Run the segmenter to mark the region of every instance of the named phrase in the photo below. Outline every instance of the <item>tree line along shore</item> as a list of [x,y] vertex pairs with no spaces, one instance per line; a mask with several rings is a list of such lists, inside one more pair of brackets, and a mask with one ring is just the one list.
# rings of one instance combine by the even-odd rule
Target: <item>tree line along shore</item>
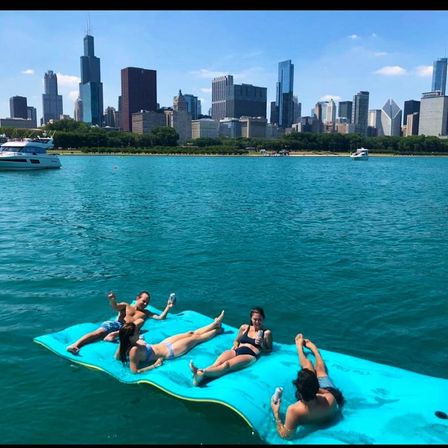
[[[357,134],[342,134],[292,133],[277,139],[249,138],[201,138],[187,141],[185,145],[178,145],[179,136],[173,128],[163,127],[154,128],[151,133],[141,134],[107,130],[72,120],[62,120],[41,128],[41,133],[45,131],[54,132],[54,150],[91,154],[156,154],[203,155],[248,155],[266,151],[267,154],[286,153],[348,154],[361,147],[368,148],[370,154],[401,155],[448,155],[448,140],[432,136],[390,137],[392,136],[368,137]],[[9,138],[18,138],[30,136],[30,129],[0,128],[0,134],[4,134]]]

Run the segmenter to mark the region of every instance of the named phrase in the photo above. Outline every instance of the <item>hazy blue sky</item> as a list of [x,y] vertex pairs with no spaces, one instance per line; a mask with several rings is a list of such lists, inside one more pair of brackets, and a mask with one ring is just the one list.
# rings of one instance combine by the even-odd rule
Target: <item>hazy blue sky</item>
[[435,59],[446,56],[448,41],[448,11],[0,11],[0,39],[2,52],[2,69],[0,73],[0,117],[9,117],[9,98],[14,95],[27,96],[29,105],[37,107],[38,121],[42,114],[43,75],[48,69],[58,73],[59,93],[63,95],[64,113],[73,116],[73,100],[77,97],[83,41],[88,16],[95,41],[95,54],[100,58],[105,106],[117,107],[117,99],[121,91],[120,69],[131,66],[157,70],[157,98],[161,106],[172,106],[172,99],[179,91],[200,96],[206,114],[211,104],[211,82],[213,77],[232,73],[235,83],[247,83],[267,87],[268,103],[275,99],[278,63],[290,58],[295,66],[294,93],[302,104],[302,115],[308,115],[316,102],[329,96],[344,100],[352,100],[354,94],[361,90],[370,91],[370,108],[381,108],[390,96],[402,107],[406,99],[420,99],[422,93],[431,89],[432,64]]

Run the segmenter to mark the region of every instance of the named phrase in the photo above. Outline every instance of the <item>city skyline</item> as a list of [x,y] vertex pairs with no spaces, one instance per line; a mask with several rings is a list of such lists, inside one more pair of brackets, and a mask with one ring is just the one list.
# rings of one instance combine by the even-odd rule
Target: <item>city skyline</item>
[[[1,40],[9,44],[4,47],[4,60],[9,63],[1,75],[0,117],[9,117],[9,99],[14,96],[26,96],[28,105],[37,108],[38,122],[42,116],[42,95],[44,91],[44,75],[49,69],[57,74],[59,94],[63,96],[63,112],[73,117],[74,103],[79,94],[80,64],[88,20],[90,34],[95,38],[95,55],[101,59],[101,81],[103,85],[103,113],[107,106],[117,108],[121,87],[121,70],[127,67],[138,67],[157,71],[157,100],[160,106],[171,106],[178,91],[198,96],[202,103],[202,113],[206,114],[211,106],[212,78],[232,74],[236,84],[245,83],[267,88],[267,118],[271,117],[269,104],[276,99],[279,62],[289,60],[294,64],[294,94],[302,104],[302,116],[309,115],[316,102],[332,98],[336,101],[351,101],[358,91],[370,91],[369,109],[380,109],[390,97],[402,108],[405,100],[420,100],[423,92],[431,91],[433,62],[446,56],[447,39],[445,29],[448,11],[60,11],[2,11]],[[42,23],[51,24],[51,34]]]

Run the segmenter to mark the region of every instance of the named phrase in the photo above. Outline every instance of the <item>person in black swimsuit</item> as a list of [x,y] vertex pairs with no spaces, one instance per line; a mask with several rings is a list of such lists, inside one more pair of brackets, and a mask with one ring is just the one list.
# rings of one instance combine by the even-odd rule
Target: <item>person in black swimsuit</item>
[[[263,329],[263,322],[265,318],[265,313],[261,307],[254,307],[250,313],[250,324],[242,324],[234,343],[232,349],[224,351],[215,361],[213,364],[206,368],[202,369],[195,366],[192,359],[190,362],[190,368],[193,374],[193,385],[198,386],[204,378],[216,378],[230,372],[244,368],[255,362],[263,352],[270,352],[272,349],[272,335],[271,331],[267,329]],[[259,338],[257,334],[261,329],[263,333]]]

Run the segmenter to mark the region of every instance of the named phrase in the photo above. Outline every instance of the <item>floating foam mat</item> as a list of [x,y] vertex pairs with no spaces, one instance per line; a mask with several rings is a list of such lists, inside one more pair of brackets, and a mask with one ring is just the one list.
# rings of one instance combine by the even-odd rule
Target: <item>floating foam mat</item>
[[[257,362],[244,369],[204,383],[201,387],[193,387],[191,371],[188,366],[190,358],[200,367],[205,367],[212,363],[221,352],[231,347],[237,332],[236,328],[223,324],[224,333],[197,346],[181,357],[165,361],[161,367],[142,374],[133,374],[121,362],[113,359],[117,344],[103,341],[92,343],[81,348],[79,356],[66,352],[66,347],[84,334],[97,328],[100,323],[82,323],[58,332],[37,337],[33,340],[74,363],[104,371],[124,383],[148,383],[180,399],[202,402],[212,402],[227,406],[241,416],[248,425],[266,442],[276,444],[284,443],[305,444],[378,444],[382,443],[405,444],[437,444],[448,443],[448,420],[439,418],[435,415],[436,411],[448,412],[448,379],[432,377],[354,357],[324,350],[320,350],[335,386],[342,390],[346,400],[341,417],[327,426],[306,425],[298,429],[294,438],[288,441],[281,439],[277,434],[270,406],[270,400],[276,386],[284,387],[281,411],[283,417],[288,405],[295,401],[292,381],[296,376],[299,366],[295,345],[274,343],[273,353],[261,356]],[[157,343],[169,336],[198,328],[214,320],[195,311],[185,311],[177,314],[171,314],[163,321],[147,320],[143,327],[145,338],[149,343]],[[161,312],[153,307],[148,307],[154,312]]]

